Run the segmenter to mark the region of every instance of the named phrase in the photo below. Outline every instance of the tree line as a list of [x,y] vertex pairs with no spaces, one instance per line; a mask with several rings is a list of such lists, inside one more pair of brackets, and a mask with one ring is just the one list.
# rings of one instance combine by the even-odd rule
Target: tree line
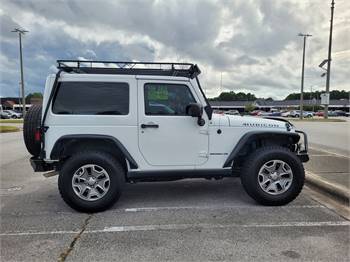
[[43,98],[43,97],[42,93],[38,92],[33,92],[35,93],[31,93],[29,94],[25,97],[26,103],[30,103],[31,99],[34,98]]
[[[336,99],[334,100],[341,99],[349,99],[349,92],[344,90],[333,90],[331,91],[330,92],[330,99]],[[320,99],[320,95],[325,92],[316,91],[314,92],[304,92],[303,98],[307,100],[314,99],[312,98]],[[285,99],[286,100],[299,100],[300,98],[300,93],[291,93],[293,94],[289,94]]]
[[209,100],[214,101],[253,101],[257,100],[256,96],[254,94],[241,92],[236,93],[232,91],[228,92],[221,92],[219,96],[218,97],[210,98],[209,99]]
[[[209,98],[209,100],[214,101],[254,101],[258,99],[263,99],[269,101],[273,101],[272,97],[266,98],[257,98],[254,94],[241,92],[236,93],[233,91],[229,91],[231,92],[221,92],[219,96],[213,98]],[[330,91],[330,98],[335,100],[340,99],[349,99],[349,92],[344,90],[334,90]],[[304,92],[304,99],[306,100],[310,100],[314,98],[316,99],[320,99],[320,95],[325,92],[316,91],[314,92]],[[291,93],[283,100],[299,100],[300,98],[300,93]]]

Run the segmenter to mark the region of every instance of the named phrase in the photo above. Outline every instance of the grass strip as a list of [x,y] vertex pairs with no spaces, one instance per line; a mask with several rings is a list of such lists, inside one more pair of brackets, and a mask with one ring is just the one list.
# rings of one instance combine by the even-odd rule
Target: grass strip
[[3,133],[16,132],[21,130],[17,127],[13,126],[4,126],[0,125],[0,133]]

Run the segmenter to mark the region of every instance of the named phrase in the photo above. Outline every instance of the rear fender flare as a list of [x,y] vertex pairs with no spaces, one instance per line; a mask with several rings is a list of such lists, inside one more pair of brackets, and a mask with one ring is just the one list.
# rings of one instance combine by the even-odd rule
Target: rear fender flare
[[106,142],[112,145],[112,153],[114,149],[116,152],[121,152],[123,156],[129,163],[131,169],[137,169],[138,167],[137,163],[125,147],[119,140],[114,137],[106,135],[81,134],[80,134],[76,134],[72,135],[66,135],[59,138],[55,143],[51,152],[50,157],[52,160],[59,159],[64,155],[66,150],[69,150],[70,145],[77,142],[81,142],[84,143],[84,141],[92,142]]

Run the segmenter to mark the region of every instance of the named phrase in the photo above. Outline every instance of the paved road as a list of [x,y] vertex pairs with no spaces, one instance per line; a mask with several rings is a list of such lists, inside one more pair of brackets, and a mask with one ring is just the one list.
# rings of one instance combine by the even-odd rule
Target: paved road
[[298,260],[345,261],[349,256],[349,222],[317,202],[311,199],[306,189],[292,204],[282,207],[262,207],[253,202],[244,192],[238,179],[227,179],[219,181],[193,180],[170,182],[129,184],[119,202],[109,211],[92,215],[77,213],[64,204],[57,191],[57,177],[43,178],[39,173],[33,173],[28,161],[29,157],[25,152],[20,133],[0,134],[2,155],[1,172],[1,257],[3,261],[41,261],[56,260],[60,257],[70,261],[162,261],[166,260],[185,261],[231,260],[242,261],[293,261]]
[[310,161],[305,166],[307,170],[322,177],[328,181],[345,187],[350,188],[350,120],[346,118],[347,122],[294,122],[296,127],[307,132],[310,143]]
[[310,142],[311,147],[317,149],[321,149],[348,156],[350,156],[350,118],[344,118],[347,122],[304,122],[294,121],[293,124],[299,129],[304,130],[308,134],[308,138]]

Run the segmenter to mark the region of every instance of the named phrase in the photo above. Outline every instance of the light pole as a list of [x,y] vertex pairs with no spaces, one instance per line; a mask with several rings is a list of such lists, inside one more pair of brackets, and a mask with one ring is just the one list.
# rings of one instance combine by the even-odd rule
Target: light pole
[[304,80],[304,72],[305,58],[305,54],[306,38],[311,36],[313,35],[308,34],[304,34],[300,33],[297,35],[303,37],[303,51],[302,68],[301,85],[300,103],[300,119],[304,118],[303,117],[303,98]]
[[18,33],[19,37],[20,58],[20,65],[21,83],[22,100],[23,112],[23,116],[25,116],[26,110],[25,94],[24,89],[24,85],[23,68],[23,64],[22,47],[22,34],[24,34],[29,31],[27,31],[23,29],[16,28],[10,32],[14,32]]
[[[327,66],[327,71],[326,78],[327,76],[326,83],[326,95],[329,99],[330,80],[331,59],[332,40],[333,24],[334,4],[335,6],[334,0],[332,0],[331,5],[331,12],[330,29],[329,40]],[[328,117],[328,104],[326,104],[324,108],[324,118],[327,119]]]
[[222,93],[222,71],[221,73],[220,86],[220,93]]

